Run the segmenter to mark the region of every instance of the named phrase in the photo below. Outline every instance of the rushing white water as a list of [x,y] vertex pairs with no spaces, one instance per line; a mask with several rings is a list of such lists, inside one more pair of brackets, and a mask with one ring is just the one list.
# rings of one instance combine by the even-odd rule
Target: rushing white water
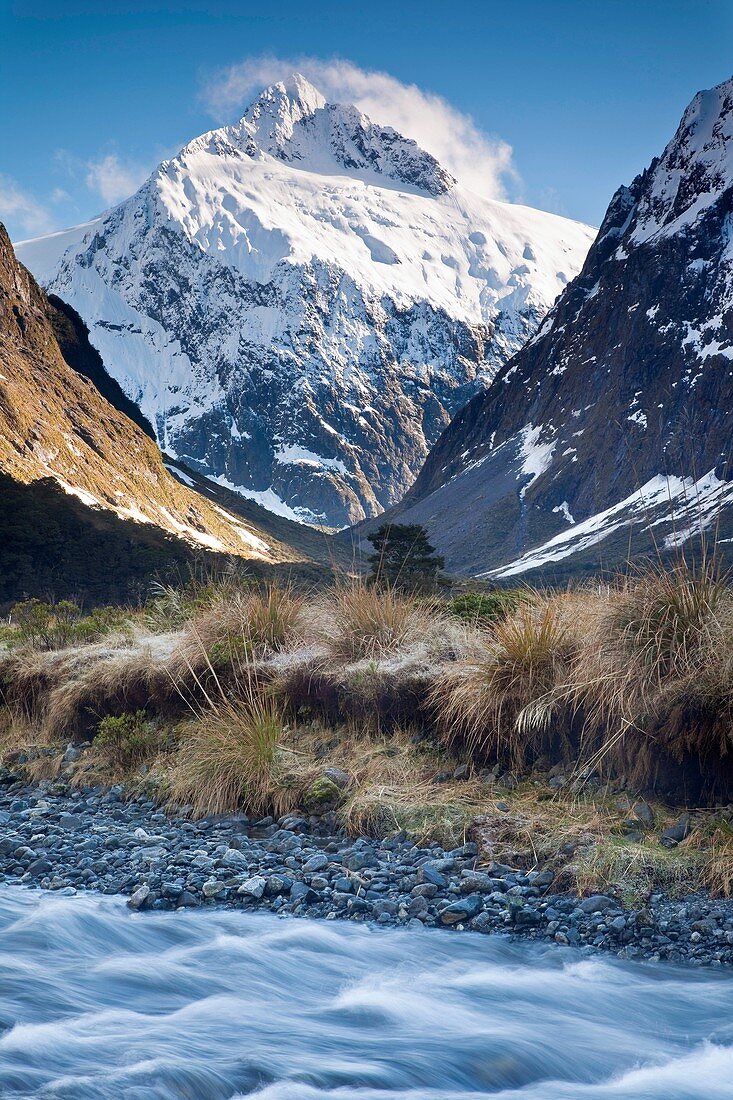
[[269,1100],[456,1100],[460,1097],[534,1100],[729,1100],[733,1094],[733,975],[584,957],[561,948],[511,943],[501,938],[438,931],[386,930],[339,922],[318,922],[225,911],[132,914],[118,898],[64,897],[3,886],[0,890],[0,1096],[103,1100],[217,1100],[246,1096]]

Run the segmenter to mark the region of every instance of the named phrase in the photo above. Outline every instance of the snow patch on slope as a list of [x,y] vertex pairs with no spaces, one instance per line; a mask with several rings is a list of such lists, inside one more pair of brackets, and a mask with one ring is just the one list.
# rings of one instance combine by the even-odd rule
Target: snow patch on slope
[[672,524],[674,529],[664,540],[663,550],[681,546],[690,538],[709,528],[722,506],[733,502],[733,482],[721,481],[714,470],[698,479],[657,475],[634,493],[605,510],[579,522],[507,565],[478,575],[503,579],[519,575],[536,568],[560,561],[602,542],[615,532],[633,524],[645,524],[649,527]]

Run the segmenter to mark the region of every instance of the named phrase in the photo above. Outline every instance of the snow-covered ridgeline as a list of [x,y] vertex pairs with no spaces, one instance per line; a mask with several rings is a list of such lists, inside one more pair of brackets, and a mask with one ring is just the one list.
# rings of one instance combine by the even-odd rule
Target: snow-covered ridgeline
[[436,438],[454,413],[534,331],[554,299],[579,269],[593,236],[589,228],[550,214],[486,199],[465,189],[413,141],[371,121],[353,107],[329,104],[303,78],[265,90],[237,124],[202,135],[157,169],[136,195],[85,227],[19,245],[19,255],[47,286],[78,309],[110,371],[155,426],[161,446],[169,453],[257,499],[278,501],[288,515],[338,525],[376,514],[404,493]]

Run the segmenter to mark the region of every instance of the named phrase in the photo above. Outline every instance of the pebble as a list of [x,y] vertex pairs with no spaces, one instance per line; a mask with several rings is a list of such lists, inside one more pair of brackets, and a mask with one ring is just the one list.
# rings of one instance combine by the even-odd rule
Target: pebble
[[[307,818],[290,813],[276,821],[270,817],[251,823],[241,814],[194,821],[183,815],[171,816],[142,795],[126,800],[123,788],[76,790],[62,778],[29,785],[5,768],[0,768],[0,882],[29,884],[70,896],[84,889],[126,896],[131,910],[164,910],[217,906],[256,908],[313,918],[369,921],[385,927],[466,929],[480,934],[498,933],[614,953],[623,958],[668,960],[696,965],[733,966],[733,901],[714,901],[702,893],[680,900],[654,894],[643,908],[628,909],[611,893],[582,898],[552,893],[553,872],[526,872],[496,862],[478,866],[476,845],[470,842],[450,852],[433,843],[421,847],[404,835],[381,839],[346,837],[333,814]],[[673,828],[675,837],[684,834],[688,822],[683,818]],[[643,803],[631,807],[639,820],[644,820]]]

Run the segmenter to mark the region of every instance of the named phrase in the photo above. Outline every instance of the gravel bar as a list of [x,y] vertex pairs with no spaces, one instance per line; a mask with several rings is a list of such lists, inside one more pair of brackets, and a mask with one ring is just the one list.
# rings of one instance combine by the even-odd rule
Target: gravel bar
[[71,895],[80,889],[127,896],[130,909],[152,911],[224,906],[325,919],[348,919],[409,928],[440,927],[484,933],[500,933],[611,952],[619,957],[684,962],[690,965],[722,967],[733,964],[733,902],[695,894],[679,900],[655,894],[642,909],[627,909],[614,896],[552,894],[552,872],[521,871],[496,863],[479,866],[474,842],[446,852],[436,844],[421,847],[405,836],[354,839],[339,831],[333,814],[314,819],[296,815],[252,821],[242,814],[193,820],[170,815],[144,796],[129,798],[123,787],[78,789],[61,780],[30,784],[8,769],[0,769],[0,882],[25,884]]

